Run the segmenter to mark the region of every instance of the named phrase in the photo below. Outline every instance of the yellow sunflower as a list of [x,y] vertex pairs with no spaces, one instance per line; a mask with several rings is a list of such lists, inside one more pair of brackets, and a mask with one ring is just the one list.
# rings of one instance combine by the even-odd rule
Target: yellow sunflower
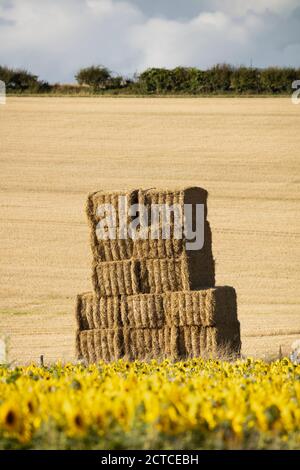
[[83,414],[80,410],[74,410],[74,412],[68,416],[68,421],[69,435],[74,436],[81,436],[85,434],[87,429],[87,423],[85,418]]
[[4,403],[0,409],[0,426],[10,433],[17,432],[20,430],[21,426],[22,419],[20,410],[16,404],[7,402],[9,403]]

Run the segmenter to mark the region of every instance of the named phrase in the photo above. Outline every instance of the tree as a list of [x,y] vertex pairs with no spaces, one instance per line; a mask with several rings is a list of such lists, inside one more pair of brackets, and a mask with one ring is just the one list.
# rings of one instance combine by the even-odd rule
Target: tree
[[142,92],[149,93],[155,93],[159,94],[173,91],[174,84],[173,83],[172,71],[164,68],[150,68],[145,71],[139,76],[139,84]]
[[191,92],[191,83],[194,77],[196,69],[189,67],[176,67],[171,71],[172,75],[172,83],[173,91],[176,92],[187,93]]
[[78,73],[76,74],[75,78],[79,85],[88,85],[92,87],[95,92],[99,90],[108,88],[112,78],[111,73],[106,67],[100,66],[92,66],[80,69]]
[[30,73],[28,71],[21,69],[11,69],[7,67],[0,66],[0,80],[5,81],[7,91],[14,91],[18,92],[31,91],[39,91],[44,90],[48,86],[47,82],[42,82],[38,80],[38,76]]
[[6,85],[6,89],[8,86],[9,82],[10,82],[13,75],[14,71],[5,66],[0,66],[0,80],[2,80]]

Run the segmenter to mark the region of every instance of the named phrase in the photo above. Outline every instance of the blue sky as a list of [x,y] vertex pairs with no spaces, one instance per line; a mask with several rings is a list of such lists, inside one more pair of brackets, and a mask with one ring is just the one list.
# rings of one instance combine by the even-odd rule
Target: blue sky
[[79,67],[95,64],[103,64],[115,72],[130,75],[152,66],[162,67],[195,66],[206,68],[214,64],[226,62],[234,65],[249,64],[260,67],[272,65],[300,67],[300,0],[95,0],[0,0],[0,64],[25,68],[52,82],[72,82]]

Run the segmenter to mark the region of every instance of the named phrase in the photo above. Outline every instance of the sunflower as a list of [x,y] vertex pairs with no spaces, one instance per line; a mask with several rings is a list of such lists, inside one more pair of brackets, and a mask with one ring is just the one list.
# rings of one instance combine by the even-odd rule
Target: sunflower
[[37,408],[37,400],[35,398],[31,397],[29,397],[26,402],[26,408],[29,414],[34,415],[35,412]]
[[11,403],[6,403],[1,407],[0,412],[0,422],[2,427],[7,431],[12,433],[13,432],[18,432],[21,426],[21,414],[19,409],[15,404]]
[[69,430],[68,434],[71,436],[81,436],[85,434],[87,430],[87,425],[86,420],[84,416],[80,410],[74,410],[68,417],[68,426]]
[[83,417],[80,413],[76,413],[74,416],[73,420],[74,422],[74,427],[79,431],[80,431],[84,430],[85,426],[84,418]]

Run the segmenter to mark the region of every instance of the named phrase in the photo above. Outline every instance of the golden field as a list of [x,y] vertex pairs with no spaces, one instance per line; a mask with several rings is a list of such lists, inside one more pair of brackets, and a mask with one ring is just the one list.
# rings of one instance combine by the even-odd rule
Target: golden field
[[199,185],[209,190],[209,218],[212,227],[217,283],[232,285],[237,289],[244,354],[265,357],[277,354],[280,344],[285,354],[293,340],[300,337],[300,278],[299,274],[300,236],[299,201],[300,107],[292,104],[290,98],[8,98],[6,106],[0,106],[0,331],[9,337],[10,358],[18,363],[35,360],[44,352],[47,361],[74,359],[73,311],[75,295],[91,288],[89,233],[85,213],[86,193],[100,189],[116,189],[125,187]]

